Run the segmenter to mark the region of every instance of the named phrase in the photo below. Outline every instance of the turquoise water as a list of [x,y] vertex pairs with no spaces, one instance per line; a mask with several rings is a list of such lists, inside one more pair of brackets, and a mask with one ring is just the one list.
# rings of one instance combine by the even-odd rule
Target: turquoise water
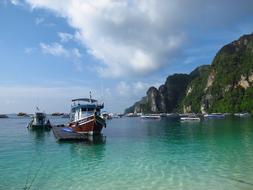
[[[31,189],[71,189],[75,190],[80,189],[98,190],[127,189],[136,190],[142,189],[201,190],[205,189],[224,190],[235,190],[239,189],[248,190],[253,190],[253,119],[241,119],[211,120],[198,123],[181,123],[177,121],[164,120],[158,121],[143,121],[139,118],[125,118],[108,121],[107,128],[103,130],[104,137],[98,141],[90,141],[83,143],[60,143],[55,140],[52,132],[31,132],[26,129],[29,118],[21,119],[0,119],[0,189],[21,189],[27,187]],[[68,122],[67,120],[54,118],[51,122],[56,123]]]

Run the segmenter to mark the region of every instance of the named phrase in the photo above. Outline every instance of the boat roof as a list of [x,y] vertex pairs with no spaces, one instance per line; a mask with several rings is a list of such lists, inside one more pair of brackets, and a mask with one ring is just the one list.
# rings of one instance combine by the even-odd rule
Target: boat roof
[[98,102],[97,100],[89,98],[80,98],[76,99],[72,99],[71,101],[73,102],[80,101],[89,102],[93,103]]
[[104,105],[102,104],[77,104],[79,105],[75,105],[71,107],[72,112],[73,111],[81,108],[85,108],[98,109],[103,109]]

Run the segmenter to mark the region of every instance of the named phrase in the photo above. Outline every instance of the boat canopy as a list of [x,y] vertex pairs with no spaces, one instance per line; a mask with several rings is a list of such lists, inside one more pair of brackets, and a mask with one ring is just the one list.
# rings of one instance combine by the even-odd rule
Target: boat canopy
[[89,98],[80,98],[76,99],[73,99],[72,102],[81,102],[79,101],[89,102],[93,103],[98,102],[97,100]]
[[80,104],[82,105],[78,104],[80,105],[73,105],[72,107],[72,111],[79,109],[94,109],[92,110],[97,109],[101,109],[105,106],[102,104],[97,105],[95,104]]
[[97,100],[93,99],[91,97],[89,98],[82,98],[74,99],[73,98],[71,107],[70,120],[72,121],[76,121],[81,119],[84,118],[91,116],[95,114],[96,115],[100,115],[100,110],[104,108],[104,104],[99,104]]
[[88,98],[80,98],[78,99],[73,99],[72,102],[73,103],[71,107],[72,113],[75,110],[81,109],[85,110],[86,109],[90,109],[88,110],[92,109],[94,110],[103,109],[104,105],[105,104],[98,104],[98,101],[94,99]]

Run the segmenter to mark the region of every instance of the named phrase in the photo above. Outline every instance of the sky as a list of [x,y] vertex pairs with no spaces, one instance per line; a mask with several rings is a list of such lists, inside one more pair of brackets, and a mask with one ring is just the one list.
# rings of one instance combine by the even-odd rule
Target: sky
[[82,97],[88,97],[91,90],[93,97],[105,103],[105,110],[109,112],[121,112],[145,95],[150,86],[157,87],[166,81],[167,76],[176,73],[188,73],[198,66],[205,64],[211,64],[214,57],[221,47],[235,40],[244,34],[253,33],[253,0],[247,0],[137,0],[36,0],[0,0],[0,113],[33,112],[37,106],[42,110],[49,113],[56,112],[68,112],[70,108],[70,99]]

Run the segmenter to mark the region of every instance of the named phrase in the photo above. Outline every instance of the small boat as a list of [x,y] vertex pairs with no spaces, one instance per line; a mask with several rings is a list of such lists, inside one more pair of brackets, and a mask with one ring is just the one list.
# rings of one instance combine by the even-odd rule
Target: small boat
[[51,129],[52,127],[50,122],[48,118],[47,120],[46,114],[42,112],[37,112],[33,115],[32,119],[28,125],[28,128],[31,129]]
[[124,115],[125,114],[118,114],[118,115],[121,119]]
[[250,117],[250,113],[246,112],[242,113],[235,113],[234,116],[239,117]]
[[124,115],[127,117],[140,117],[142,115],[139,113],[129,113]]
[[29,114],[22,112],[21,112],[17,114],[17,116],[22,117],[30,117]]
[[76,99],[72,100],[72,104],[71,108],[70,119],[69,127],[75,132],[85,134],[100,134],[104,126],[105,127],[106,127],[106,123],[104,118],[102,117],[101,113],[101,109],[105,108],[104,107],[104,104],[99,104],[97,100],[91,98],[91,95],[90,98],[84,98]]
[[51,116],[63,116],[65,114],[63,113],[55,112],[57,113],[52,113]]
[[225,118],[225,114],[217,113],[214,113],[210,114],[205,114],[204,117],[206,119],[220,119]]
[[114,113],[116,114],[114,114],[112,113],[110,114],[112,118],[120,118],[119,114]]
[[199,116],[198,118],[195,114],[189,114],[187,115],[182,116],[184,117],[180,117],[180,121],[183,122],[189,122],[187,121],[192,122],[192,121],[199,122],[201,120]]
[[68,114],[64,114],[60,117],[63,118],[70,118],[70,115]]
[[107,113],[109,112],[103,111],[102,114],[102,118],[106,120],[111,120],[112,118],[111,114]]
[[1,114],[0,113],[0,118],[9,118],[7,115]]
[[161,116],[159,115],[151,114],[149,115],[143,115],[142,114],[141,119],[150,120],[157,120],[161,119]]
[[178,118],[179,116],[179,114],[175,113],[168,113],[167,112],[166,117],[171,118]]

